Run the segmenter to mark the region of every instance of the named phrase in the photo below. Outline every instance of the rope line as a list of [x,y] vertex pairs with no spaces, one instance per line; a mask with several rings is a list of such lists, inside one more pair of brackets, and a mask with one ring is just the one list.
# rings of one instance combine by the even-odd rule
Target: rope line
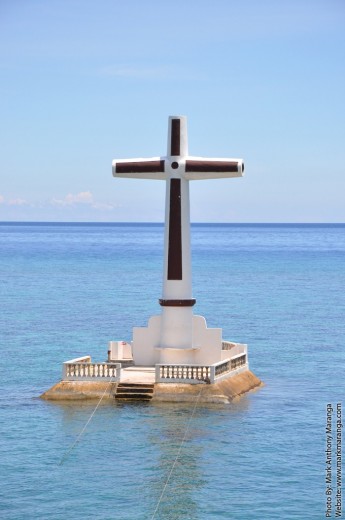
[[166,489],[178,460],[183,446],[188,432],[190,427],[191,422],[195,412],[203,387],[203,385],[200,385],[201,387],[198,395],[196,400],[195,401],[193,410],[186,428],[185,433],[174,461],[173,463],[167,479],[164,486],[155,509],[151,518],[151,520],[155,520],[154,519],[158,510]]
[[76,445],[86,429],[88,425],[91,421],[100,404],[104,397],[110,385],[113,381],[112,382],[112,378],[104,391],[104,392],[97,404],[86,423],[74,442],[73,443],[69,449],[65,452],[60,461],[59,466],[61,466],[65,461]]

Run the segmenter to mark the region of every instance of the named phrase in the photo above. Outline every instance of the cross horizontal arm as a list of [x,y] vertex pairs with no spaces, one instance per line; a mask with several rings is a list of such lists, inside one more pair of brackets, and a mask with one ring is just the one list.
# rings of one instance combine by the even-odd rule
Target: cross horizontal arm
[[167,178],[164,173],[165,161],[162,157],[152,157],[154,158],[143,159],[145,158],[113,160],[112,165],[112,173],[114,177],[134,178],[163,180]]
[[242,159],[228,158],[208,158],[187,156],[185,163],[185,172],[184,177],[188,180],[196,180],[222,178],[242,177],[244,170],[244,164]]

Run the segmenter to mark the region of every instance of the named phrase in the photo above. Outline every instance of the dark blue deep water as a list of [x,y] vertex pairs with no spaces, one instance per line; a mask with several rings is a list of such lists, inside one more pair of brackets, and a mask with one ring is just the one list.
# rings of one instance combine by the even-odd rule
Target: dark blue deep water
[[[40,400],[38,396],[60,379],[62,361],[90,353],[97,360],[105,360],[109,339],[131,339],[132,326],[145,326],[150,315],[160,313],[158,299],[161,295],[163,225],[146,224],[39,224],[1,223],[0,228],[0,275],[1,291],[0,324],[0,517],[7,520],[151,519],[191,418],[191,405],[131,405],[101,404],[81,439],[62,465],[58,463],[84,426],[96,404],[59,404]],[[178,459],[155,519],[234,520],[325,519],[325,493],[326,405],[344,402],[345,276],[345,225],[200,225],[192,225],[194,311],[206,317],[209,326],[222,327],[224,339],[248,343],[251,369],[266,385],[229,406],[197,407]]]

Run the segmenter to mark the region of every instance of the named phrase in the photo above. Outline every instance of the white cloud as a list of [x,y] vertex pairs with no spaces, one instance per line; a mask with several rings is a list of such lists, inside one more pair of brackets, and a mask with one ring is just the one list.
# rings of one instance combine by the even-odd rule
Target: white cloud
[[13,198],[15,199],[10,199],[7,204],[10,206],[22,206],[29,205],[29,202],[24,199],[20,198]]
[[119,206],[101,202],[95,202],[93,194],[89,191],[83,191],[85,192],[80,192],[75,195],[71,193],[67,194],[63,199],[54,198],[50,200],[51,205],[59,207],[85,205],[97,210],[111,210]]
[[6,218],[15,215],[20,215],[20,218],[31,220],[36,219],[40,220],[45,213],[47,219],[53,220],[61,218],[61,216],[65,214],[70,216],[67,218],[90,218],[88,219],[110,218],[114,210],[122,206],[119,204],[111,204],[106,201],[96,201],[91,191],[82,191],[75,194],[69,193],[63,197],[54,197],[45,201],[41,200],[32,201],[19,197],[8,198],[0,194],[0,204],[1,212],[6,214]]
[[68,206],[80,204],[86,204],[93,205],[94,203],[94,199],[92,193],[88,191],[84,191],[86,192],[79,192],[78,194],[74,195],[70,193],[68,194],[62,199],[53,198],[50,203],[55,206]]

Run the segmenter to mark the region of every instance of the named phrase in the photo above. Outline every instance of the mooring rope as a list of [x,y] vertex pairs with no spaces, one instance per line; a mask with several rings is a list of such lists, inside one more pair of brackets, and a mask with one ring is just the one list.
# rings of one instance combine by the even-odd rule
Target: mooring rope
[[161,494],[158,501],[155,509],[151,518],[151,520],[153,520],[155,517],[158,510],[163,497],[176,465],[178,460],[188,432],[190,427],[191,422],[195,412],[203,387],[202,383],[200,386],[201,387],[194,404],[194,407],[186,428],[185,433],[182,440],[180,445],[176,456],[171,468],[167,479],[164,486]]
[[67,458],[68,456],[72,451],[76,445],[86,429],[88,425],[91,421],[94,415],[103,399],[110,385],[113,381],[112,378],[111,378],[103,394],[97,404],[86,423],[74,442],[72,444],[69,449],[65,452],[60,461],[59,466],[61,466]]

